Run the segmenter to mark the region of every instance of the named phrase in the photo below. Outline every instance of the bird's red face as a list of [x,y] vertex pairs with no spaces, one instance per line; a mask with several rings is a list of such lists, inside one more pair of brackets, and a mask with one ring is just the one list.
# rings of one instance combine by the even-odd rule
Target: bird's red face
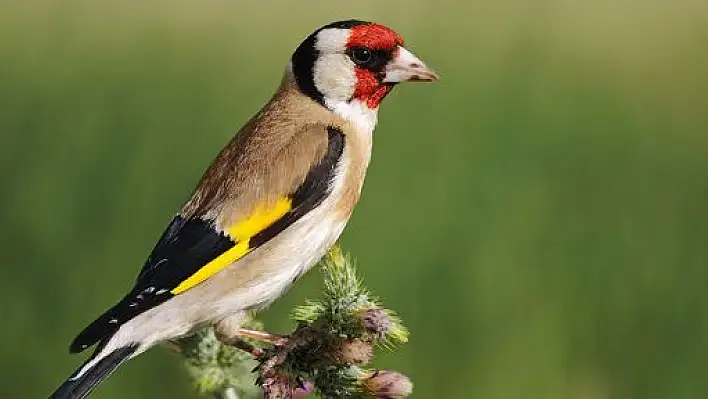
[[354,26],[350,32],[349,39],[346,45],[346,52],[355,64],[354,68],[356,80],[353,97],[366,103],[369,108],[375,108],[392,89],[395,83],[384,83],[385,74],[384,70],[387,63],[397,56],[403,43],[403,38],[391,29],[377,24]]
[[357,102],[369,109],[375,110],[396,84],[407,81],[432,81],[437,79],[437,75],[403,46],[404,42],[401,36],[388,27],[373,23],[358,21],[342,21],[325,26],[308,37],[298,48],[292,58],[292,67],[295,78],[301,90],[320,103],[331,108],[336,108],[339,104]]

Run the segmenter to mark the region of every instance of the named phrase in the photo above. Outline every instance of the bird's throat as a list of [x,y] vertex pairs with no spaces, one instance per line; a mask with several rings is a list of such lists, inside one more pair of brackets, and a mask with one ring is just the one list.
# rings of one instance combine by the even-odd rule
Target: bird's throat
[[383,83],[377,87],[371,95],[366,98],[366,104],[369,108],[374,109],[378,107],[381,102],[392,90],[394,86],[393,84]]
[[381,102],[393,88],[395,84],[389,83],[382,83],[379,76],[371,71],[361,68],[357,68],[355,73],[356,75],[356,84],[354,89],[353,98],[363,102],[369,108],[374,109],[378,107]]

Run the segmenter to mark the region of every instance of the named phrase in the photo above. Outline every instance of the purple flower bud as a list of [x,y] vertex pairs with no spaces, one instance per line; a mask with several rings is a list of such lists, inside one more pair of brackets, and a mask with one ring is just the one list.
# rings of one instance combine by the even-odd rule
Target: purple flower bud
[[307,381],[303,383],[301,387],[296,388],[293,392],[292,398],[295,399],[303,399],[310,395],[314,390],[314,385],[311,381]]
[[363,309],[359,312],[361,324],[366,330],[379,336],[385,335],[390,329],[391,325],[391,321],[386,311],[381,308],[371,308],[367,309]]
[[277,374],[273,374],[263,380],[262,386],[265,394],[265,398],[270,399],[301,399],[305,398],[314,391],[314,385],[308,381],[302,384],[298,385],[298,383],[287,377]]
[[379,370],[370,374],[363,382],[365,389],[379,399],[400,399],[408,397],[412,393],[413,385],[410,379],[403,374],[393,371]]

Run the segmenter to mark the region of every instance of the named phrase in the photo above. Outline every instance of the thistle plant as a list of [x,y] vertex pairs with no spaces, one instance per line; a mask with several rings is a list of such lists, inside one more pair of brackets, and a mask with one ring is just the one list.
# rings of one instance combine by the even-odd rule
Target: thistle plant
[[176,347],[185,358],[187,369],[198,391],[230,399],[238,398],[295,399],[304,398],[313,393],[323,398],[405,398],[412,392],[412,382],[399,372],[367,369],[376,347],[392,348],[408,340],[408,332],[397,315],[386,308],[364,288],[357,276],[354,260],[335,246],[320,263],[325,283],[321,298],[309,301],[293,310],[291,316],[296,323],[295,331],[285,336],[262,332],[262,324],[249,318],[238,333],[239,338],[228,342],[220,339],[211,327],[201,329],[191,336],[176,342]]

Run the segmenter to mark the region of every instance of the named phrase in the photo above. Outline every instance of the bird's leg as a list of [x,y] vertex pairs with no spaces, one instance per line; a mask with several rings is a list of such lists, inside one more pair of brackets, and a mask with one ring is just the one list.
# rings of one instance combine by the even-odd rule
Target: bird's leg
[[221,320],[214,325],[214,330],[216,338],[223,344],[235,347],[244,351],[250,354],[257,359],[263,355],[263,350],[252,345],[245,341],[238,333],[240,325],[246,313],[239,312]]
[[291,340],[288,337],[277,334],[254,330],[239,328],[235,334],[238,337],[251,339],[257,341],[279,346],[284,345]]
[[264,352],[263,350],[252,345],[241,338],[237,335],[232,333],[225,333],[219,329],[215,327],[215,334],[218,341],[225,345],[233,346],[238,349],[242,350],[251,355],[256,359],[258,359],[263,356]]
[[[261,372],[263,376],[273,375],[276,367],[284,363],[289,353],[298,348],[312,342],[316,337],[311,328],[300,328],[291,334],[286,336],[267,332],[243,328],[239,326],[244,314],[238,314],[223,319],[214,326],[216,336],[219,341],[227,345],[233,346],[239,349],[243,350],[262,362],[261,367]],[[263,349],[253,346],[245,340],[248,339],[272,345],[271,349]]]
[[251,355],[256,359],[260,359],[264,354],[264,350],[260,348],[254,346],[242,339],[237,337],[233,337],[228,339],[220,340],[223,344],[232,346],[245,352]]
[[260,331],[240,328],[245,313],[238,313],[231,316],[224,318],[214,325],[215,334],[218,340],[223,343],[240,349],[250,354],[255,358],[261,358],[264,353],[263,349],[256,347],[245,341],[245,339],[250,339],[256,341],[278,346],[282,345],[289,340],[287,337]]

